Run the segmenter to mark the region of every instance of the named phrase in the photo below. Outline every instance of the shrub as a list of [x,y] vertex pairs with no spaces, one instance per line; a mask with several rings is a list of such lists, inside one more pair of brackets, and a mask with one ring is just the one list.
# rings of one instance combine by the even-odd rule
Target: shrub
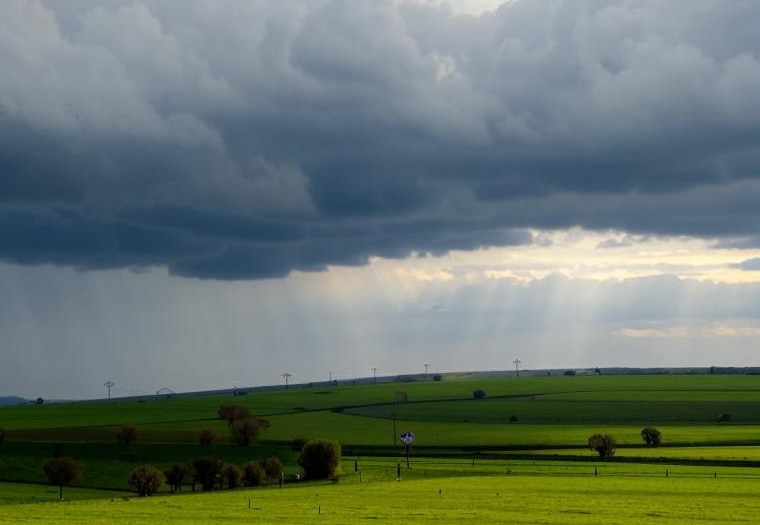
[[441,381],[442,379],[442,375],[440,374],[436,374],[433,376],[433,380],[436,381]]
[[230,464],[226,464],[223,468],[221,474],[223,480],[227,485],[228,489],[233,489],[239,487],[241,484],[243,476],[241,469],[234,465]]
[[248,418],[237,420],[233,422],[230,428],[231,440],[241,446],[247,446],[258,438],[261,431],[269,427],[269,423],[265,420],[263,420],[253,417],[248,417]]
[[164,476],[162,472],[154,466],[147,464],[143,464],[133,469],[127,477],[127,485],[142,497],[147,497],[158,491],[160,487],[164,482]]
[[291,441],[291,449],[294,451],[298,451],[300,452],[307,441],[306,439],[302,438],[296,438]]
[[247,463],[243,467],[243,481],[246,486],[259,486],[266,483],[266,473],[261,465],[258,462],[252,461]]
[[120,429],[116,432],[116,436],[117,442],[121,445],[128,446],[131,444],[136,442],[139,438],[139,434],[136,428],[130,424],[126,424]]
[[481,389],[473,391],[473,398],[478,399],[482,399],[486,397],[486,392],[483,390],[479,390]]
[[648,427],[641,430],[641,438],[645,441],[646,445],[655,447],[661,444],[661,432],[657,429],[652,427]]
[[0,444],[2,444],[5,440],[5,432],[4,428],[0,427]]
[[518,421],[518,417],[515,415],[511,415],[509,419],[510,422],[516,422]]
[[279,480],[283,472],[283,465],[281,461],[278,457],[268,457],[261,462],[261,465],[266,474],[268,481]]
[[730,414],[724,413],[720,413],[722,414],[717,414],[715,417],[715,421],[718,422],[726,422],[730,421]]
[[216,430],[205,428],[200,431],[199,436],[199,444],[206,446],[212,444],[221,440],[221,435]]
[[210,456],[203,457],[197,458],[193,461],[193,466],[195,470],[195,478],[201,485],[203,491],[211,491],[218,487],[221,483],[222,479],[221,474],[225,464],[218,458]]
[[325,439],[319,440],[311,440],[304,445],[298,460],[298,464],[303,468],[306,479],[334,479],[337,475],[340,462],[341,452],[341,446],[337,441]]
[[59,499],[63,500],[63,486],[72,483],[81,477],[81,469],[78,463],[70,457],[58,457],[48,460],[44,465],[43,470],[50,483],[59,486]]
[[609,458],[615,455],[616,445],[614,438],[612,436],[605,434],[594,434],[588,438],[588,445],[589,449],[595,451],[603,458]]

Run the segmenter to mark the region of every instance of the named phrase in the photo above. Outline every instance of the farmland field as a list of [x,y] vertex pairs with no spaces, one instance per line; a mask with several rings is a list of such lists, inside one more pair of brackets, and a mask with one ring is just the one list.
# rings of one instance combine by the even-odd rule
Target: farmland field
[[[204,522],[254,517],[263,521],[346,523],[364,519],[450,522],[491,520],[518,523],[627,523],[653,517],[668,523],[741,521],[760,510],[747,495],[760,491],[760,376],[728,375],[593,376],[427,381],[334,387],[318,386],[259,392],[238,396],[206,396],[127,400],[0,407],[0,426],[7,436],[0,449],[0,500],[4,522],[54,521],[60,523]],[[140,500],[127,492],[126,475],[133,467],[146,462],[163,469],[176,462],[186,463],[201,455],[213,455],[235,465],[272,456],[282,459],[288,481],[284,489],[249,489],[169,496],[165,486],[160,496]],[[295,483],[298,453],[290,446],[293,439],[334,438],[343,445],[343,473],[338,484]],[[227,442],[228,425],[215,414],[221,404],[240,404],[272,424],[251,447],[241,447]],[[84,467],[82,479],[66,490],[67,502],[57,503],[57,488],[46,485],[41,465],[53,455],[71,455]],[[592,433],[612,434],[619,446],[613,459],[600,460],[585,445]],[[395,481],[397,463],[405,463],[397,434],[406,429],[416,432],[411,469],[403,468],[402,482]],[[139,442],[128,447],[116,445],[114,434],[125,423],[135,424],[140,433]],[[646,447],[639,434],[642,428],[655,425],[662,433],[662,446]],[[197,444],[201,429],[214,429],[222,439],[207,447]],[[474,399],[475,390],[484,390],[486,398]]]
[[308,485],[284,489],[242,490],[190,495],[145,498],[117,498],[69,502],[61,504],[43,503],[7,506],[3,507],[4,523],[52,522],[64,524],[91,523],[211,523],[240,521],[338,524],[369,521],[431,523],[568,523],[631,524],[653,519],[665,524],[753,522],[760,511],[760,500],[756,497],[760,480],[699,477],[687,478],[544,476],[478,476],[470,477],[420,479],[399,482],[389,481],[362,484]]

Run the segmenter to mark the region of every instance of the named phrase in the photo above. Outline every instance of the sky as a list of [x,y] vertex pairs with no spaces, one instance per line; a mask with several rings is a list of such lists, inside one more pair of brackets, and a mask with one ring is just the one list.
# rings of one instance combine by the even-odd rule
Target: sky
[[383,0],[2,0],[0,15],[0,395],[82,399],[106,396],[104,381],[113,381],[115,396],[281,383],[285,372],[297,383],[410,373],[511,369],[516,358],[527,368],[760,366],[760,111],[760,3],[736,0],[531,0],[491,1]]

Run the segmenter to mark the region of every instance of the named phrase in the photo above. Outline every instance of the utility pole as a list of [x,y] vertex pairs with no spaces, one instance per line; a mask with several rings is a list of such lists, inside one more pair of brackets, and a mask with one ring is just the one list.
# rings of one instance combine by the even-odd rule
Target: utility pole
[[377,368],[376,367],[372,367],[371,369],[373,373],[373,383],[376,383],[376,372]]
[[520,358],[517,358],[513,360],[513,362],[515,366],[515,377],[518,378],[519,378],[519,364],[522,362],[518,359]]
[[424,364],[425,372],[425,376],[427,380],[428,377],[428,370],[430,366],[431,365],[427,364],[428,363]]
[[327,373],[329,373],[329,382],[331,386],[332,384],[332,377],[333,371],[331,370]]
[[292,374],[288,373],[284,373],[280,376],[284,379],[285,383],[286,391],[289,387],[288,386],[288,381]]
[[112,403],[111,402],[111,388],[116,384],[112,381],[108,380],[104,384],[108,391],[108,404]]

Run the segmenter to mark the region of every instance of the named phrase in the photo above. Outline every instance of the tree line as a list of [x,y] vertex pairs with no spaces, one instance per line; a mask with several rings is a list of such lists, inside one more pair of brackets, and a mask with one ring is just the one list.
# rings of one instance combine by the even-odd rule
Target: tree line
[[[172,493],[180,492],[183,486],[191,485],[193,492],[198,485],[202,491],[232,489],[242,486],[254,487],[277,482],[281,487],[284,482],[284,469],[281,459],[277,457],[268,457],[260,461],[250,461],[240,466],[231,464],[211,455],[205,455],[186,463],[174,463],[164,471],[151,464],[142,464],[132,469],[125,478],[129,488],[141,496],[148,496],[155,493],[166,483]],[[299,446],[300,450],[298,461],[304,479],[336,479],[342,450],[338,441],[324,440],[307,441]],[[259,436],[261,432],[270,426],[269,421],[251,416],[247,408],[239,405],[221,405],[217,411],[218,417],[227,421],[231,442],[244,446],[252,444]],[[44,473],[50,483],[59,486],[59,498],[63,500],[63,487],[82,479],[82,468],[76,460],[66,455],[49,459],[43,466]],[[140,433],[133,424],[125,424],[114,433],[118,445],[128,447],[140,440]],[[199,434],[199,444],[208,445],[222,441],[220,434],[214,429],[202,429]],[[6,436],[0,427],[0,444]]]

